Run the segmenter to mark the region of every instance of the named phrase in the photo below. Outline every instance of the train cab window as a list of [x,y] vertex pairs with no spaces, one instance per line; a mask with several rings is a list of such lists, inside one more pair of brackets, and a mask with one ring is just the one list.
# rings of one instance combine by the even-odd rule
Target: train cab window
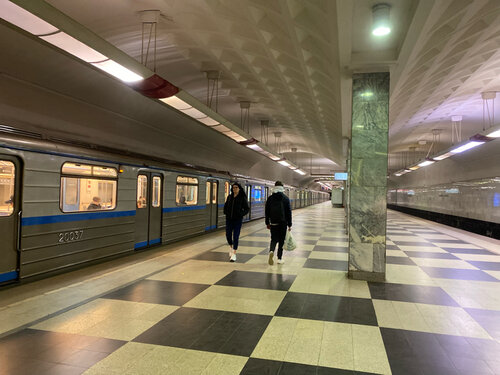
[[61,174],[60,207],[63,212],[101,211],[114,209],[116,206],[117,184],[117,170],[114,168],[73,163],[64,163],[62,167]]
[[252,187],[252,201],[255,202],[260,202],[263,200],[262,193],[262,187],[258,186],[254,186],[256,187]]
[[217,184],[216,182],[212,182],[212,204],[217,204]]
[[160,207],[161,203],[161,178],[158,176],[153,176],[153,184],[152,188],[153,190],[152,195],[153,193],[152,200],[152,206],[155,207]]
[[230,183],[226,181],[224,185],[225,190],[224,192],[225,196],[225,200],[227,200],[227,198],[230,194],[231,193],[230,189],[231,187]]
[[15,167],[13,163],[9,161],[4,161],[0,160],[0,216],[11,216],[14,210],[14,200],[15,178]]
[[189,205],[196,205],[198,198],[198,178],[178,176],[177,178],[176,193],[176,203],[178,206]]
[[211,197],[210,194],[210,186],[211,184],[208,180],[206,183],[206,204],[210,204]]
[[141,209],[142,208],[147,208],[148,200],[148,177],[145,175],[138,175],[137,184],[137,208]]

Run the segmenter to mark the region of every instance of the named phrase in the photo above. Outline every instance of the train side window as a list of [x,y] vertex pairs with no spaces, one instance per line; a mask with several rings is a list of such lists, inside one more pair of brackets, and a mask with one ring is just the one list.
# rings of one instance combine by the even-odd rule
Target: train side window
[[217,184],[216,182],[212,182],[212,204],[217,204]]
[[256,187],[252,187],[252,200],[255,202],[260,202],[263,200],[262,197],[262,187],[258,186],[254,186]]
[[146,208],[148,203],[148,177],[145,175],[138,175],[137,184],[137,208]]
[[161,201],[160,203],[161,197],[161,178],[158,176],[153,176],[153,189],[152,206],[155,207],[160,207]]
[[15,174],[15,167],[13,163],[9,161],[0,160],[0,216],[9,216],[13,214],[14,208]]
[[210,183],[208,180],[206,183],[206,204],[210,204]]
[[177,178],[176,193],[176,204],[180,206],[187,205],[196,205],[198,200],[198,178],[178,176]]
[[61,172],[60,209],[64,212],[102,211],[116,209],[117,184],[117,172],[116,168],[98,166],[67,162],[63,164]]
[[229,196],[231,191],[230,190],[230,184],[227,180],[225,183],[225,199],[226,201],[228,196]]

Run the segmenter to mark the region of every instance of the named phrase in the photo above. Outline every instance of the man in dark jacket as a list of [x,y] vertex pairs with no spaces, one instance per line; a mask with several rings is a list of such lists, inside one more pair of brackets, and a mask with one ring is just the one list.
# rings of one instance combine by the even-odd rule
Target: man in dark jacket
[[243,217],[248,214],[249,208],[247,198],[242,188],[237,182],[232,185],[232,193],[228,196],[224,206],[224,213],[226,216],[226,235],[227,241],[230,247],[229,252],[230,262],[236,262],[236,255],[242,222]]
[[283,245],[285,240],[287,227],[291,230],[292,224],[292,218],[291,207],[289,199],[284,193],[284,188],[281,181],[276,181],[273,193],[266,201],[265,214],[265,222],[268,228],[271,232],[271,237],[269,257],[268,263],[271,265],[275,264],[273,258],[276,245],[278,242],[278,264],[283,264],[282,256],[283,250]]

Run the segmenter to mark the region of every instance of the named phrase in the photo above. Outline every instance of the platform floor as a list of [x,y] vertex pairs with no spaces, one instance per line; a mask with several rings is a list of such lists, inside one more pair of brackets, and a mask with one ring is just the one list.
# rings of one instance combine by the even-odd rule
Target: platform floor
[[262,221],[245,224],[236,263],[229,263],[223,232],[214,233],[63,275],[0,291],[0,370],[0,374],[103,374],[228,374],[337,375],[344,374],[500,374],[500,242],[394,212],[389,211],[387,251],[387,283],[347,280],[347,240],[343,227],[343,210],[333,208],[327,203],[295,211],[293,232],[300,245],[295,251],[284,253],[285,264],[269,266],[267,262],[269,234]]

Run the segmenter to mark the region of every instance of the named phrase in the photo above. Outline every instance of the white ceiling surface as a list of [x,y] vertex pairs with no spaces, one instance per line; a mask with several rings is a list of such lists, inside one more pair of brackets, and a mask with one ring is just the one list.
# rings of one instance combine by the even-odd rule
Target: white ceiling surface
[[223,74],[220,83],[219,112],[236,125],[240,124],[240,101],[251,101],[251,135],[260,140],[260,120],[270,119],[269,144],[273,148],[273,132],[281,131],[281,152],[293,160],[292,147],[303,156],[298,160],[299,166],[340,170],[345,161],[342,138],[350,136],[351,73],[356,72],[391,71],[390,126],[390,152],[394,159],[402,159],[396,155],[414,146],[424,153],[431,144],[418,145],[419,140],[432,141],[431,129],[443,129],[437,149],[448,147],[450,141],[451,115],[463,115],[464,136],[469,136],[483,128],[483,103],[480,92],[500,90],[500,0],[389,0],[393,32],[386,39],[376,39],[370,34],[372,5],[383,1],[367,0],[88,0],[83,1],[47,0],[51,4],[133,57],[140,59],[141,43],[141,10],[161,10],[157,46],[157,73],[205,103],[207,89],[206,70],[219,70]]
[[158,0],[136,1],[98,0],[78,1],[50,0],[48,2],[135,58],[140,59],[141,43],[141,26],[140,11],[156,9],[161,11],[157,41],[157,73],[202,101],[206,101],[207,81],[203,70],[219,70],[222,74],[220,86],[219,113],[238,126],[242,120],[238,101],[251,101],[250,113],[252,123],[251,134],[260,140],[260,119],[270,119],[269,142],[273,146],[275,132],[281,132],[281,152],[295,148],[299,151],[313,153],[316,163],[334,168],[332,160],[342,163],[342,140],[336,17],[335,2],[330,0],[301,1],[235,0],[178,0],[162,1]]

